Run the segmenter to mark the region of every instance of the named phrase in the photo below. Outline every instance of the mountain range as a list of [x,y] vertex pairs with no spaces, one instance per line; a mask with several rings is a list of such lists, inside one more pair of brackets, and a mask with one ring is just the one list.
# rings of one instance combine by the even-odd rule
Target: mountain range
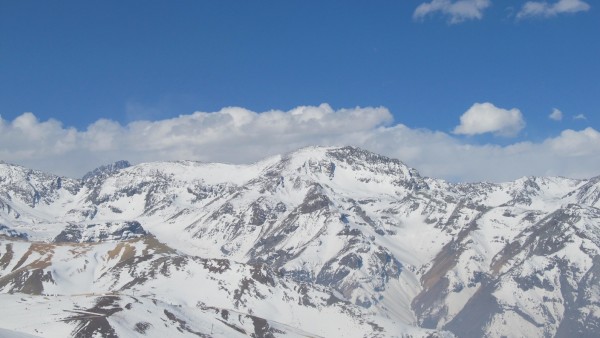
[[132,164],[122,161],[98,168],[77,180],[0,162],[0,313],[0,336],[13,337],[179,337],[600,337],[600,178],[526,177],[507,183],[452,183],[423,176],[400,161],[353,147],[309,147],[245,166],[187,161]]

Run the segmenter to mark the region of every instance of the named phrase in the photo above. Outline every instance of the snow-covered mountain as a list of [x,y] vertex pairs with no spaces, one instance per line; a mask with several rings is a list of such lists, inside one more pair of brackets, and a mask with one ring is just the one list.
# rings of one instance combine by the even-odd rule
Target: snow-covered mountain
[[337,148],[311,147],[249,165],[208,164],[188,161],[146,163],[133,166],[124,161],[96,169],[79,181],[0,163],[0,325],[6,334],[44,336],[137,336],[374,337],[597,337],[600,333],[600,177],[584,180],[553,177],[528,177],[502,184],[484,183],[455,184],[421,176],[402,162],[352,147]]

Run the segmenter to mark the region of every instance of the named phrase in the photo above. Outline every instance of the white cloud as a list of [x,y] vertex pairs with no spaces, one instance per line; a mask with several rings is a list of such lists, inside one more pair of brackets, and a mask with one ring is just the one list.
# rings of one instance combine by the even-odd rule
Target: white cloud
[[585,120],[587,119],[585,115],[583,114],[579,114],[575,116],[574,115],[573,119],[578,120]]
[[490,103],[476,103],[460,117],[460,124],[454,130],[454,134],[474,135],[478,134],[491,133],[501,136],[515,136],[525,125],[522,115],[519,109],[514,108],[509,110],[499,108]]
[[188,159],[192,160],[247,163],[309,145],[357,146],[400,159],[419,170],[423,175],[445,178],[455,181],[503,181],[526,175],[560,175],[572,177],[590,177],[600,174],[600,133],[594,129],[588,128],[580,131],[566,130],[557,136],[538,143],[520,142],[506,146],[470,144],[466,141],[443,132],[410,128],[401,124],[394,124],[391,113],[386,108],[359,108],[335,110],[327,105],[294,108],[289,111],[275,110],[259,113],[240,108],[226,108],[216,112],[200,112],[157,121],[136,121],[124,125],[108,120],[100,120],[81,130],[66,128],[57,120],[39,121],[32,113],[26,113],[11,121],[0,119],[0,159],[6,161],[78,178],[96,166],[121,159],[127,159],[134,163],[150,161]]
[[595,153],[600,152],[600,133],[592,128],[587,128],[581,131],[566,130],[561,133],[559,137],[547,141],[548,144],[556,154],[559,154],[566,157],[572,157],[593,156]]
[[418,6],[413,13],[413,17],[415,20],[419,20],[433,13],[439,12],[448,17],[449,22],[454,24],[468,20],[481,19],[483,16],[483,11],[492,4],[490,0],[460,0],[456,1],[444,0],[432,0],[429,2],[423,3]]
[[561,121],[563,118],[563,113],[558,109],[554,108],[552,112],[548,117],[553,120],[556,121]]
[[589,4],[581,0],[560,0],[553,3],[549,3],[545,1],[530,1],[526,2],[517,14],[517,19],[520,19],[532,17],[543,17],[547,18],[556,16],[560,14],[569,13],[574,13],[588,11],[591,7]]

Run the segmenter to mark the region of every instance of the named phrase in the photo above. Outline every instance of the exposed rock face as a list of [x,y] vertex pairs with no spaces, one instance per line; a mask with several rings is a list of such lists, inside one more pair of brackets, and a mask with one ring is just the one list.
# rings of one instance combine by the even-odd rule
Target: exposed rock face
[[125,221],[123,222],[109,222],[102,224],[89,224],[85,225],[79,224],[69,224],[54,238],[53,242],[59,243],[64,242],[72,242],[77,243],[82,242],[86,242],[90,243],[106,241],[118,241],[127,240],[148,235],[138,221]]
[[[421,176],[398,160],[350,147],[338,148],[309,148],[247,166],[185,162],[151,163],[132,166],[124,161],[96,169],[77,181],[0,163],[0,292],[72,295],[113,292],[114,299],[100,298],[79,307],[98,310],[95,318],[73,316],[63,322],[73,335],[94,333],[120,336],[124,332],[153,335],[164,329],[196,336],[211,336],[205,326],[209,322],[231,335],[278,336],[284,335],[359,336],[456,336],[460,337],[505,336],[551,337],[596,336],[600,333],[600,179],[581,180],[529,177],[502,184],[483,183],[455,184]],[[310,332],[303,332],[324,312],[339,324],[320,323]],[[112,315],[131,318],[130,328],[120,328]],[[131,308],[153,313],[147,318],[138,318]]]

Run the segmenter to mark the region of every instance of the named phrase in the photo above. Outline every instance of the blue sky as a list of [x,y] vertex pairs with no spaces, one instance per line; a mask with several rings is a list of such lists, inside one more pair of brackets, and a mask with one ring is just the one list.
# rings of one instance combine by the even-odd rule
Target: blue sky
[[[122,129],[139,120],[159,122],[196,112],[217,112],[228,106],[242,107],[253,112],[290,111],[299,106],[316,106],[326,102],[334,110],[359,107],[385,107],[390,115],[371,127],[403,125],[412,131],[440,132],[462,145],[507,147],[524,142],[539,144],[560,136],[563,131],[600,130],[600,42],[600,14],[592,1],[569,0],[538,2],[488,0],[325,1],[14,1],[0,0],[0,114],[7,127],[25,112],[32,112],[40,125],[52,118],[63,132],[84,132],[99,120],[108,119]],[[507,120],[512,130],[499,130],[493,125],[486,130],[458,129],[460,117],[477,103],[491,103],[500,115],[514,108],[520,112],[519,125]],[[2,159],[75,175],[49,163],[61,157],[25,158],[5,145]],[[467,174],[440,172],[448,179],[486,179]],[[190,153],[191,159],[236,161],[232,159]],[[591,174],[557,170],[548,174],[583,175]],[[562,120],[548,118],[555,108],[562,112]],[[138,160],[163,159],[158,151]],[[123,154],[114,152],[98,158],[106,161]],[[477,126],[485,116],[477,110],[473,122]],[[280,148],[257,152],[251,161]],[[523,168],[522,175],[540,172]],[[424,161],[406,161],[417,166]],[[391,152],[394,157],[411,157]],[[509,179],[511,175],[489,179]],[[380,149],[393,149],[393,143]]]

